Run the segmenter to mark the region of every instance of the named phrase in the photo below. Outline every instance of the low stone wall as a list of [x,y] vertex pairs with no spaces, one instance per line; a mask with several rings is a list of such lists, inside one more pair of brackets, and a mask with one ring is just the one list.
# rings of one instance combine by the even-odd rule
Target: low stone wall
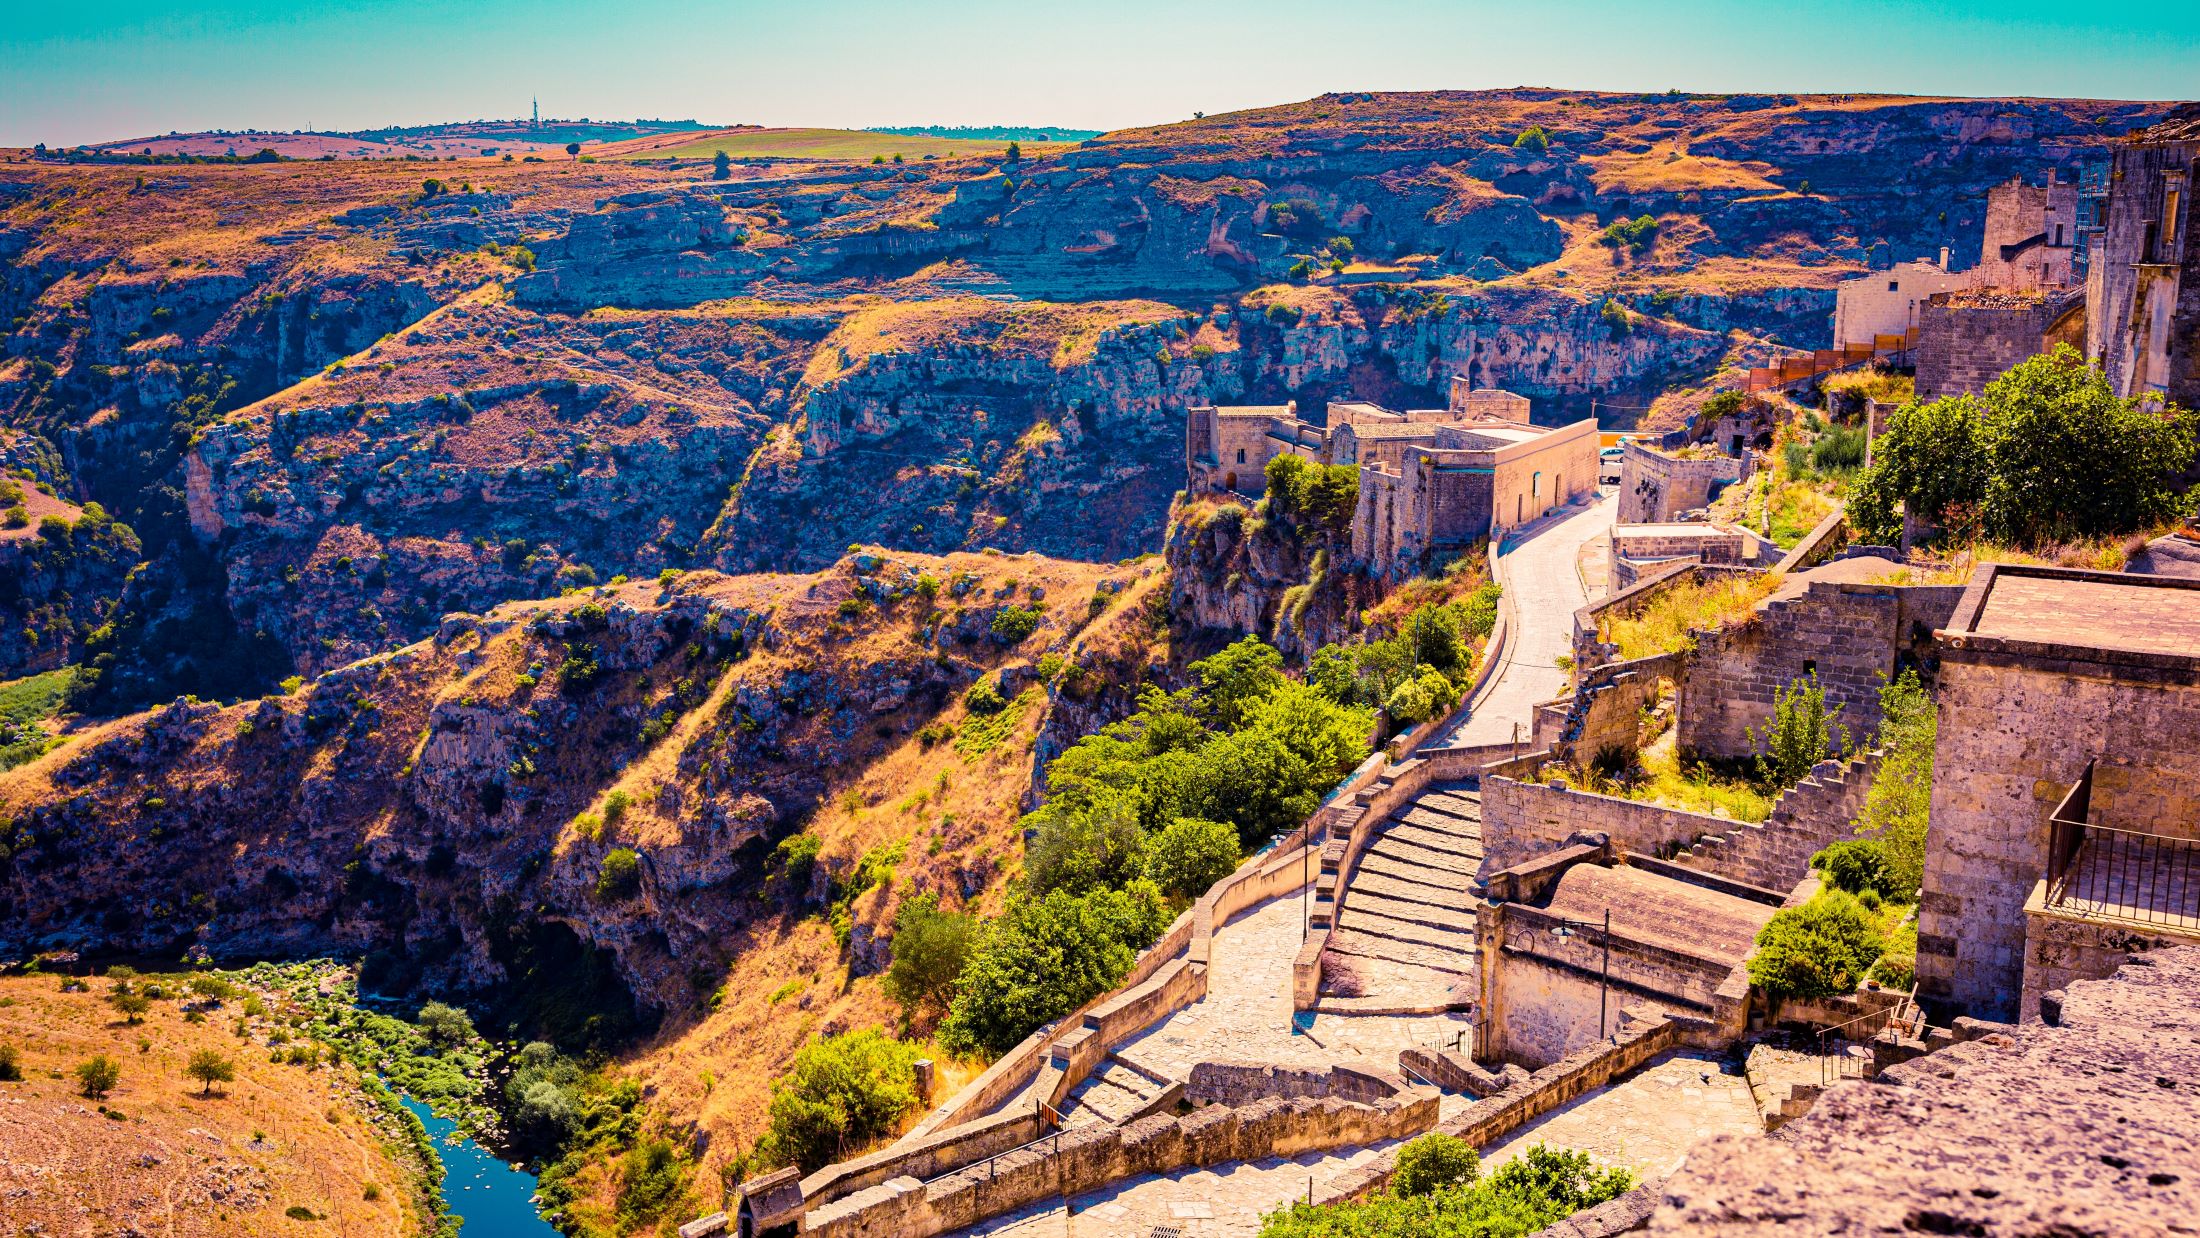
[[1832,559],[1848,545],[1852,535],[1846,517],[1845,504],[1840,504],[1776,562],[1773,570],[1782,573],[1799,572]]
[[1671,858],[1676,863],[1765,889],[1787,890],[1807,873],[1809,857],[1832,842],[1855,837],[1854,823],[1878,766],[1878,752],[1844,762],[1823,762],[1795,787],[1782,794],[1764,823],[1751,823],[1572,789],[1518,781],[1492,772],[1482,780],[1484,875],[1497,872],[1561,847],[1576,834],[1605,834],[1621,852]]
[[[1693,1043],[1710,1033],[1707,1023],[1667,1016],[1625,1024],[1609,1043],[1600,1042],[1530,1074],[1525,1081],[1473,1103],[1454,1117],[1437,1125],[1436,1130],[1461,1138],[1478,1149],[1486,1148],[1525,1124],[1642,1066],[1653,1057],[1686,1043]],[[1387,1187],[1395,1170],[1396,1155],[1393,1148],[1342,1175],[1316,1194],[1315,1203],[1337,1203],[1364,1198]]]
[[898,1177],[932,1177],[1023,1145],[1038,1137],[1044,1129],[1035,1110],[998,1114],[936,1133],[912,1143],[899,1143],[869,1155],[822,1168],[800,1182],[804,1208],[814,1208]]
[[1577,674],[1575,694],[1563,703],[1550,736],[1545,736],[1542,716],[1538,717],[1537,746],[1549,748],[1562,760],[1587,762],[1614,748],[1632,755],[1642,744],[1642,711],[1658,701],[1661,681],[1683,684],[1687,655],[1677,652],[1623,662],[1613,662]]
[[1433,1088],[1417,1088],[1367,1104],[1330,1097],[1266,1097],[1241,1106],[1212,1105],[1180,1117],[1156,1115],[1119,1127],[1098,1125],[1069,1128],[1029,1146],[927,1182],[911,1176],[893,1178],[805,1214],[800,1232],[825,1238],[929,1238],[1044,1200],[1085,1193],[1131,1177],[1401,1139],[1429,1130],[1437,1120],[1439,1095]]
[[1634,585],[1621,590],[1600,601],[1576,609],[1573,616],[1573,656],[1576,675],[1611,663],[1619,656],[1617,647],[1600,640],[1604,620],[1634,616],[1668,589],[1714,579],[1759,575],[1765,570],[1760,567],[1710,565],[1685,559],[1643,574]]
[[1317,1068],[1279,1066],[1267,1063],[1217,1061],[1196,1063],[1193,1067],[1183,1096],[1194,1105],[1216,1104],[1242,1106],[1267,1098],[1336,1098],[1363,1104],[1372,1104],[1409,1093],[1413,1087],[1401,1074],[1340,1064]]
[[1552,932],[1562,919],[1528,905],[1508,903],[1482,909],[1486,1007],[1481,1013],[1491,1030],[1490,1044],[1476,1047],[1476,1057],[1536,1066],[1562,1059],[1581,1046],[1597,1044],[1619,1021],[1622,1009],[1715,1020],[1719,1012],[1718,992],[1736,966],[1730,958],[1699,954],[1614,933],[1607,952],[1600,935],[1578,933],[1562,938]]

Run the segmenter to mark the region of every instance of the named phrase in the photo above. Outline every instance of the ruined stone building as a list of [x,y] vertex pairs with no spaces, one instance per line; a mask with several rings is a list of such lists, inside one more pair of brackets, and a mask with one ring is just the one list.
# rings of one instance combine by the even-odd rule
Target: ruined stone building
[[1697,444],[1674,450],[1654,447],[1636,438],[1624,443],[1617,520],[1624,525],[1668,523],[1707,507],[1726,487],[1751,477],[1755,465],[1744,444],[1737,444],[1735,454],[1728,454],[1711,445]]
[[1926,308],[1936,298],[1978,290],[2039,294],[2074,287],[2079,240],[2077,186],[2050,173],[2047,184],[2033,187],[2014,177],[1990,190],[1979,262],[1965,271],[1950,270],[1950,252],[1943,247],[1937,262],[1912,261],[1844,281],[1837,289],[1833,346],[1873,344],[1877,338],[1899,336],[1915,328],[1922,338],[1929,331]]
[[2200,406],[2200,246],[2190,238],[2200,219],[2194,200],[2195,167],[2200,167],[2200,109],[2188,109],[2186,114],[2138,135],[2114,154],[2104,224],[2088,273],[2086,355],[2103,368],[2121,397],[2159,391],[2185,407]]
[[1320,426],[1300,419],[1296,405],[1188,409],[1186,437],[1187,487],[1190,493],[1261,494],[1269,461],[1288,453],[1322,465],[1356,466],[1360,471],[1358,504],[1352,528],[1352,554],[1358,562],[1381,571],[1414,570],[1429,552],[1470,547],[1594,492],[1599,438],[1593,418],[1556,428],[1531,423],[1527,398],[1493,389],[1471,389],[1465,379],[1455,379],[1445,409],[1394,411],[1361,401],[1331,401]]
[[2169,936],[2200,941],[2200,580],[1992,564],[1981,567],[1937,638],[1939,723],[1918,941],[1919,999],[1939,1013],[2011,1021],[2025,1013],[2022,994],[2056,988],[2073,976],[2103,976],[2111,962]]

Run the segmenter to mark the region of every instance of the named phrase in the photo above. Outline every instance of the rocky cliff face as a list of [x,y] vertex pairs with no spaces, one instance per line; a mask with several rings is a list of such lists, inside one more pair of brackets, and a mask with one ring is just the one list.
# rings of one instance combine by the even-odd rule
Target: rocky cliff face
[[[860,540],[932,552],[991,546],[1105,560],[1157,548],[1179,472],[1181,409],[1190,402],[1435,401],[1455,374],[1529,394],[1554,419],[1598,408],[1622,425],[1663,390],[1825,339],[1831,284],[1871,262],[1975,249],[1988,185],[2099,159],[2105,142],[2162,110],[2140,104],[1509,92],[1345,96],[1120,134],[1020,161],[746,167],[718,182],[701,166],[463,164],[438,168],[434,185],[396,163],[170,168],[10,165],[0,171],[0,314],[12,324],[0,373],[0,425],[51,446],[69,500],[100,502],[143,538],[146,572],[87,585],[114,632],[107,705],[253,690],[422,637],[441,613],[668,566],[817,569]],[[1648,216],[1657,226],[1642,244],[1602,243],[1607,223]]]
[[[940,844],[901,863],[903,888],[945,888],[974,901],[996,886],[1031,775],[1034,744],[1060,698],[1093,723],[1155,650],[1145,598],[1159,582],[1154,565],[1106,569],[1029,557],[958,555],[943,559],[865,554],[816,575],[723,577],[709,571],[443,618],[432,638],[328,673],[296,692],[225,707],[186,700],[100,727],[0,779],[7,860],[0,888],[0,954],[64,946],[168,952],[201,947],[222,958],[377,951],[407,956],[430,988],[481,989],[514,980],[519,946],[551,924],[607,958],[644,1007],[681,1008],[715,983],[741,948],[730,931],[766,932],[804,898],[768,886],[773,842],[806,827],[826,844],[821,873],[848,870],[861,851],[922,831]],[[1009,691],[1010,710],[972,719],[961,700],[971,681],[990,673]],[[928,788],[923,808],[868,801],[871,783]],[[994,632],[992,619],[1010,607],[1039,614],[1037,630],[1020,640]],[[604,876],[609,854],[634,854],[639,874],[630,887]],[[1046,653],[1062,659],[1056,686],[1035,685],[1033,666]]]

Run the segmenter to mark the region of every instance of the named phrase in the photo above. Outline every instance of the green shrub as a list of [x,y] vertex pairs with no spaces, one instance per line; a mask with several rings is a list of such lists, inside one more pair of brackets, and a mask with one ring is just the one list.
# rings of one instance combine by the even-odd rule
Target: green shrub
[[1390,1187],[1396,1194],[1408,1197],[1426,1195],[1440,1188],[1471,1184],[1479,1177],[1480,1159],[1475,1149],[1462,1138],[1438,1132],[1432,1132],[1412,1140],[1399,1150]]
[[1039,1026],[1063,1017],[1082,1003],[1116,986],[1128,972],[1140,950],[1153,943],[1165,928],[1169,915],[1153,885],[1139,880],[1123,890],[1100,890],[1078,897],[1057,889],[1041,897],[1014,895],[965,967],[940,1038],[953,1052],[998,1055],[1015,1046]]
[[1747,963],[1751,982],[1775,997],[1818,998],[1851,993],[1885,948],[1885,940],[1865,909],[1855,897],[1839,890],[1824,890],[1801,906],[1777,912],[1756,937],[1756,949]]
[[1904,923],[1888,936],[1886,948],[1872,969],[1872,976],[1884,986],[1897,990],[1909,990],[1916,983],[1917,927],[1914,919]]
[[807,889],[810,884],[811,876],[822,849],[822,841],[817,835],[804,832],[781,840],[774,851],[782,873],[789,884],[798,889]]
[[475,1039],[477,1034],[469,1016],[463,1010],[439,1001],[429,1001],[420,1008],[414,1021],[430,1044],[446,1049],[463,1046]]
[[623,900],[634,896],[640,890],[640,867],[637,852],[624,847],[611,850],[602,859],[595,890],[597,897],[607,901]]
[[771,1162],[796,1165],[807,1173],[857,1153],[895,1130],[902,1118],[923,1103],[915,1089],[914,1064],[920,1054],[915,1048],[890,1038],[875,1028],[865,1028],[815,1041],[798,1051],[787,1073],[772,1084],[767,1133],[759,1143],[759,1153]]
[[100,1054],[79,1063],[72,1072],[77,1080],[83,1095],[88,1098],[103,1099],[119,1082],[120,1070],[118,1062],[112,1056]]
[[1001,693],[993,676],[985,676],[972,683],[965,693],[963,699],[966,709],[975,714],[994,714],[1005,708],[1007,701]]
[[1828,884],[1847,893],[1861,895],[1867,892],[1883,893],[1889,890],[1888,868],[1883,844],[1876,839],[1836,842],[1812,856],[1811,865],[1825,874]]
[[1399,684],[1384,703],[1391,720],[1410,726],[1447,713],[1457,704],[1460,693],[1458,687],[1448,678],[1430,666],[1422,665],[1413,677]]
[[1633,1187],[1633,1177],[1623,1169],[1598,1169],[1586,1153],[1554,1150],[1538,1143],[1479,1181],[1436,1187],[1423,1194],[1407,1194],[1394,1189],[1360,1201],[1329,1205],[1298,1203],[1263,1218],[1259,1238],[1390,1238],[1395,1235],[1434,1238],[1525,1238],[1583,1209],[1615,1199]]
[[21,1060],[19,1050],[12,1044],[0,1043],[0,1082],[16,1082],[22,1079]]
[[1881,891],[1897,902],[1916,903],[1922,879],[1937,734],[1937,708],[1914,670],[1907,670],[1883,684],[1879,695],[1882,719],[1874,742],[1884,753],[1857,823],[1859,830],[1881,843],[1886,882]]
[[647,1223],[681,1210],[688,1193],[689,1163],[676,1146],[662,1136],[642,1139],[620,1159],[616,1213],[627,1231],[640,1229]]
[[1144,874],[1165,894],[1182,899],[1196,899],[1219,881],[1233,873],[1242,859],[1237,831],[1227,823],[1192,817],[1178,817],[1147,841],[1144,858]]
[[938,894],[931,892],[904,902],[896,915],[891,948],[892,960],[883,981],[886,992],[906,1009],[932,1015],[944,1014],[953,998],[956,983],[981,932],[980,922],[974,915],[940,910]]
[[1029,606],[1008,605],[996,612],[989,625],[992,633],[1010,644],[1020,643],[1035,632],[1043,615],[1043,608],[1034,604]]
[[1512,143],[1514,149],[1534,153],[1545,153],[1551,144],[1551,136],[1548,130],[1539,125],[1532,125],[1516,136]]

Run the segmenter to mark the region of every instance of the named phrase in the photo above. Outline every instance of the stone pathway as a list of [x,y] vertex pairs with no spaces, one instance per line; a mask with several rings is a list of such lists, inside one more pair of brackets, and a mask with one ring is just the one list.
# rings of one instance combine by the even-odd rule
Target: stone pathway
[[1428,747],[1468,747],[1512,741],[1516,724],[1523,739],[1531,732],[1534,706],[1564,693],[1570,676],[1557,665],[1558,656],[1572,653],[1572,613],[1588,601],[1576,563],[1584,544],[1605,536],[1613,524],[1618,502],[1602,495],[1529,527],[1524,534],[1508,536],[1501,555],[1514,623],[1503,664],[1487,694],[1470,713],[1432,740]]
[[1337,928],[1331,937],[1324,972],[1325,1009],[1441,1010],[1473,999],[1475,917],[1471,887],[1482,859],[1480,794],[1471,783],[1438,783],[1377,827],[1346,888]]
[[1642,1179],[1663,1179],[1678,1169],[1689,1149],[1702,1139],[1725,1134],[1762,1136],[1762,1124],[1746,1078],[1730,1068],[1722,1058],[1685,1050],[1661,1056],[1621,1082],[1587,1094],[1527,1124],[1482,1152],[1486,1172],[1539,1143],[1586,1152],[1603,1164],[1626,1168]]

